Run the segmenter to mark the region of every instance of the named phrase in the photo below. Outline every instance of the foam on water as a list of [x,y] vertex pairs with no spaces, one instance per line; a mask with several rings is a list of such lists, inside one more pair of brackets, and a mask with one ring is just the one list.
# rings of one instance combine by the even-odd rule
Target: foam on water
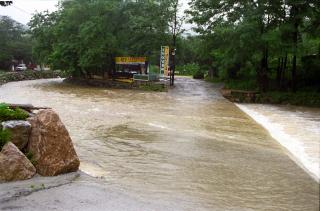
[[310,117],[312,114],[306,114],[306,112],[287,110],[284,111],[282,107],[267,105],[237,104],[236,105],[247,114],[266,129],[275,140],[276,140],[289,151],[290,157],[309,173],[315,180],[319,182],[320,174],[319,163],[320,165],[320,123],[316,116],[310,121]]
[[148,123],[148,125],[154,127],[164,129],[170,129],[166,126],[165,126],[155,123]]

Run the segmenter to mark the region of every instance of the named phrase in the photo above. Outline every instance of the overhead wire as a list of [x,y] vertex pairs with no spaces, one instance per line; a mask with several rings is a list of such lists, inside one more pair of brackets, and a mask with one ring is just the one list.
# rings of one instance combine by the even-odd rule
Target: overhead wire
[[10,5],[12,6],[16,9],[29,15],[32,15],[32,13],[25,10],[21,8],[14,5]]

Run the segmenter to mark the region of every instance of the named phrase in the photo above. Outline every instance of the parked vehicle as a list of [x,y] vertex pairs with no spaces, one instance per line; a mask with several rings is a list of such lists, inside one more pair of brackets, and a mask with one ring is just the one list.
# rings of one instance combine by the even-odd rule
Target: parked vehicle
[[27,68],[25,64],[20,64],[14,69],[17,71],[23,71],[27,70]]
[[31,63],[27,65],[27,69],[32,70],[34,70],[38,67],[36,66],[38,65],[34,64]]
[[39,71],[46,71],[50,70],[50,67],[46,66],[42,66],[42,67],[39,65],[35,65],[34,69],[33,67],[32,70]]

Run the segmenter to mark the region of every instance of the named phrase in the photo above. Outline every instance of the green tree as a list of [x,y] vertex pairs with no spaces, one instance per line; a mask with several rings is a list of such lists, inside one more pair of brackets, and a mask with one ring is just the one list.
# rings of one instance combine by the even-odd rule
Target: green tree
[[18,60],[31,61],[31,53],[32,45],[31,47],[30,37],[27,33],[26,27],[10,18],[6,16],[0,16],[0,38],[1,36],[0,43],[0,69],[9,69],[12,63],[12,60]]
[[33,50],[35,56],[42,62],[48,63],[54,67],[70,72],[75,77],[89,77],[93,74],[101,74],[105,72],[112,74],[114,67],[114,56],[147,56],[156,62],[159,52],[159,47],[163,43],[168,42],[168,23],[167,10],[163,5],[165,1],[156,0],[132,1],[110,0],[111,1],[95,0],[90,1],[84,0],[78,0],[76,1],[62,1],[59,11],[52,13],[44,13],[36,14],[32,19],[29,25],[36,44]]
[[[285,77],[290,78],[292,90],[296,91],[298,57],[302,59],[304,50],[303,45],[309,43],[312,38],[317,43],[319,36],[312,32],[311,28],[314,27],[319,30],[318,22],[319,24],[319,1],[282,0],[278,1],[268,0],[258,0],[254,1],[248,0],[230,0],[226,1],[212,0],[207,1],[201,0],[192,0],[190,4],[192,8],[187,12],[191,17],[191,22],[196,23],[196,30],[207,44],[203,50],[212,58],[221,78],[238,78],[244,75],[253,75],[252,69],[254,70],[260,90],[265,91],[269,89],[269,78],[273,79],[276,71],[278,82],[278,88],[289,84],[283,83]],[[289,65],[289,60],[291,60],[291,76],[289,77],[285,71]]]

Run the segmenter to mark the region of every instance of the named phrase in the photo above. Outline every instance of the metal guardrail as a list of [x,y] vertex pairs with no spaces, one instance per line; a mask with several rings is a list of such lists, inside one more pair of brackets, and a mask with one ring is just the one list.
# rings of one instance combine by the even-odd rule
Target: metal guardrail
[[150,73],[148,74],[149,76],[149,81],[158,81],[159,79],[159,74],[154,73]]
[[133,77],[134,80],[137,81],[149,81],[149,76],[145,74],[134,74]]

